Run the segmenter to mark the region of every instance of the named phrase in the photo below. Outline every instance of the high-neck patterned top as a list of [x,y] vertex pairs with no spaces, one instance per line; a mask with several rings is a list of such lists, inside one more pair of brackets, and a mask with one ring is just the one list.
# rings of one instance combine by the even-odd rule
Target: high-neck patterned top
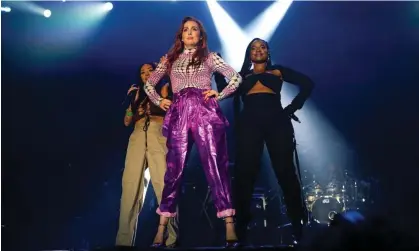
[[[173,63],[172,68],[169,74],[171,82],[173,93],[177,93],[183,89],[188,88],[196,88],[204,90],[211,90],[211,77],[214,72],[218,72],[225,76],[229,81],[228,85],[218,94],[218,100],[222,100],[223,98],[227,97],[236,91],[242,81],[241,77],[232,67],[225,63],[223,59],[215,53],[209,53],[208,57],[197,67],[190,65],[188,68],[188,65],[192,60],[193,53],[197,50],[195,48],[191,49],[186,49],[180,54],[178,59]],[[146,93],[154,104],[159,105],[163,98],[156,92],[155,86],[167,72],[167,64],[159,63],[154,72],[150,76],[144,87]]]

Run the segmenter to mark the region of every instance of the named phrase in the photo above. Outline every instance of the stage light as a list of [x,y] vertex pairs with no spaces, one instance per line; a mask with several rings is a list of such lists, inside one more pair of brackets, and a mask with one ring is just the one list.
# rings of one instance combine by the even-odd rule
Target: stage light
[[106,4],[105,2],[104,9],[107,11],[109,11],[113,9],[113,4],[111,2],[107,2]]
[[6,12],[10,12],[11,10],[11,8],[9,7],[1,7],[1,11]]
[[50,10],[48,9],[46,9],[46,11],[45,9],[43,13],[44,17],[49,18],[51,15],[52,14]]

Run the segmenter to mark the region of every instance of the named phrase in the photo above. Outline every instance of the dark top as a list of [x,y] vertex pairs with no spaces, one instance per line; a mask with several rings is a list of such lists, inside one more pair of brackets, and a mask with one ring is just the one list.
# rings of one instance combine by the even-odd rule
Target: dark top
[[[144,96],[146,97],[143,96],[139,98],[139,102],[138,102],[133,106],[136,111],[138,111],[133,114],[133,119],[134,123],[141,119],[145,117],[153,116],[157,116],[164,117],[166,113],[166,111],[165,111],[158,106],[154,104],[154,103],[150,101],[147,95]],[[162,87],[166,84],[161,84],[160,86],[155,89],[160,93],[161,93]],[[140,115],[139,110],[139,106],[143,108],[145,112],[144,113]],[[171,99],[171,96],[166,98]]]
[[269,88],[276,93],[280,106],[280,101],[281,97],[280,93],[282,88],[283,81],[296,85],[300,88],[298,95],[294,98],[288,108],[288,112],[293,113],[297,110],[302,108],[305,102],[310,95],[313,89],[314,84],[310,78],[303,74],[293,70],[289,68],[278,65],[275,65],[268,68],[267,71],[280,70],[282,77],[267,72],[255,74],[251,73],[243,77],[243,81],[236,93],[235,98],[234,107],[236,116],[240,109],[240,97],[245,104],[245,98],[247,94],[254,86],[258,81],[263,85]]

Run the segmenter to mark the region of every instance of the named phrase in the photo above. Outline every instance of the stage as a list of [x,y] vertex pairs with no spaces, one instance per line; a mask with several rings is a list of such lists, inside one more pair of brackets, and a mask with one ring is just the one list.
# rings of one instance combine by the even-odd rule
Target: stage
[[[181,248],[162,248],[158,249],[154,248],[149,248],[127,247],[112,247],[110,248],[100,248],[92,249],[92,251],[135,251],[156,250],[175,250],[179,251],[208,250],[226,250],[226,248],[222,247],[203,247],[185,248],[187,247]],[[274,251],[295,250],[296,250],[296,248],[291,246],[281,245],[283,246],[245,246],[238,248],[234,248],[234,250],[250,250],[248,251],[255,250]]]

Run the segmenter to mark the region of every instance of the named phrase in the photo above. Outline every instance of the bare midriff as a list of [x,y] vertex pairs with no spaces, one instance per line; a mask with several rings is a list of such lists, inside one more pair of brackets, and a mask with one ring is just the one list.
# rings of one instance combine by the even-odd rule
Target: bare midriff
[[259,81],[257,81],[257,82],[250,90],[247,94],[247,95],[259,93],[264,93],[275,94],[275,92],[271,89],[265,86]]

